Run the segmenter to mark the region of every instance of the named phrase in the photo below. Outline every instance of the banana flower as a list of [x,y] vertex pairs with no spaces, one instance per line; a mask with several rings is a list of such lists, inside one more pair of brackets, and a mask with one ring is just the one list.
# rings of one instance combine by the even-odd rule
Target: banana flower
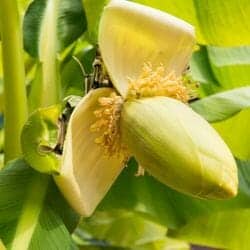
[[173,16],[155,9],[131,2],[120,0],[113,0],[105,8],[101,18],[99,30],[99,45],[102,58],[114,88],[99,88],[91,91],[82,99],[73,112],[70,119],[64,145],[60,175],[55,177],[56,182],[69,203],[83,216],[90,216],[121,172],[130,156],[134,156],[140,165],[139,174],[144,170],[161,182],[176,190],[195,197],[211,199],[223,199],[235,196],[237,192],[237,169],[235,161],[229,149],[214,129],[200,116],[193,111],[188,105],[190,94],[188,89],[182,81],[182,75],[188,63],[195,43],[193,26]]

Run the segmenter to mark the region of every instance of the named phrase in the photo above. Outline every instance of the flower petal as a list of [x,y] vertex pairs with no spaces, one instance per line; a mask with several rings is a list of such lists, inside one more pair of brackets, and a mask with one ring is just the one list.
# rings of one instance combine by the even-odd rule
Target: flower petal
[[151,63],[153,67],[158,67],[161,63],[166,69],[166,73],[174,71],[177,76],[182,73],[186,66],[193,50],[194,42],[194,30],[192,26],[185,22],[171,15],[149,7],[128,1],[114,0],[105,8],[100,22],[99,31],[99,43],[101,54],[113,83],[122,96],[126,96],[128,85],[128,77],[136,79],[140,74],[145,63]]
[[165,97],[156,97],[154,98],[147,98],[139,100],[127,102],[124,105],[121,117],[121,130],[123,142],[127,145],[131,153],[138,161],[141,166],[160,181],[173,188],[179,191],[196,197],[214,199],[221,199],[230,198],[236,195],[238,186],[237,167],[234,159],[230,151],[213,127],[186,105],[181,102],[171,98]]
[[73,112],[68,125],[66,140],[64,146],[62,164],[59,176],[55,176],[55,180],[60,189],[73,208],[83,216],[90,216],[96,207],[107,192],[114,181],[121,171],[124,165],[122,156],[115,156],[109,157],[103,154],[103,148],[95,143],[96,135],[97,134],[90,131],[90,127],[96,120],[94,112],[98,107],[98,99],[104,96],[108,96],[113,90],[109,88],[101,88],[90,92],[82,99]]

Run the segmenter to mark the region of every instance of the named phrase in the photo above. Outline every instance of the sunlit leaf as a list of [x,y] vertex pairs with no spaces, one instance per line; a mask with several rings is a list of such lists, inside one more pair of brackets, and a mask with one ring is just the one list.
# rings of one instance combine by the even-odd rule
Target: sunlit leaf
[[[236,250],[240,249],[244,250],[248,250],[249,246],[249,240],[248,236],[250,228],[250,224],[249,215],[250,213],[249,206],[244,207],[240,208],[233,207],[229,210],[224,210],[212,211],[205,216],[200,216],[194,217],[187,223],[173,234],[177,237],[188,241],[202,245],[207,245],[216,247],[229,249]],[[241,191],[249,196],[250,166],[249,162],[242,162],[238,161],[239,168],[240,172]]]
[[20,14],[24,14],[28,6],[33,0],[20,0],[18,1],[18,5],[20,13]]
[[3,111],[4,106],[3,101],[3,72],[2,57],[2,44],[0,40],[0,112]]
[[93,0],[81,0],[83,4],[87,19],[88,33],[88,37],[90,41],[94,45],[98,44],[97,43],[98,32],[99,24],[100,17],[104,7],[109,1],[110,0],[97,0],[93,5]]
[[0,240],[0,248],[1,250],[5,250],[6,249],[3,243],[2,242],[1,238]]
[[227,119],[245,109],[250,108],[250,87],[244,87],[215,94],[192,103],[191,106],[195,111],[204,117],[207,121],[212,122],[218,122]]
[[83,220],[82,222],[75,232],[74,237],[80,246],[83,246],[88,244],[94,246],[103,246],[103,249],[109,249],[109,246],[118,247],[125,250],[171,250],[188,250],[190,246],[186,243],[175,239],[166,238],[166,234],[167,228],[147,218],[143,214],[124,210],[111,210],[106,212],[96,212],[91,218]]
[[[250,44],[250,26],[248,18],[250,14],[250,6],[248,0],[242,0],[238,1],[232,0],[215,0],[211,1],[207,0],[190,0],[186,1],[178,0],[167,0],[163,1],[159,0],[135,0],[138,2],[157,8],[175,15],[189,22],[196,27],[197,36],[198,42],[204,44],[228,46],[245,45]],[[238,35],[231,35],[236,34]]]
[[130,248],[126,247],[125,248],[121,247],[103,246],[93,246],[89,245],[80,247],[80,250],[190,250],[190,246],[186,243],[182,241],[169,238],[166,238],[161,240],[148,243],[144,245],[129,247]]
[[[208,54],[212,69],[215,76],[223,87],[225,89],[229,89],[241,86],[245,86],[250,84],[250,62],[249,58],[250,52],[249,47],[220,48],[218,47],[208,47]],[[250,156],[249,142],[250,138],[249,128],[250,124],[250,114],[248,110],[244,110],[235,116],[225,121],[215,124],[215,127],[221,135],[232,151],[234,155],[242,159],[248,159]],[[247,92],[243,95],[247,95]]]
[[214,75],[219,82],[223,87],[225,89],[229,89],[242,86],[249,85],[250,83],[250,47],[234,47],[230,48],[212,47],[210,45],[207,49],[209,59]]
[[216,129],[222,137],[232,151],[235,156],[243,160],[250,159],[250,150],[249,146],[250,136],[249,130],[250,124],[250,111],[249,109],[245,109],[238,114],[224,121],[216,123],[213,124]]
[[[250,14],[250,6],[248,0],[242,0],[238,1],[230,0],[225,1],[221,0],[215,0],[211,1],[207,0],[193,0],[196,10],[196,14],[199,21],[199,24],[207,44],[220,45],[224,45],[228,46],[233,45],[245,45],[249,44],[250,40],[250,26],[248,18]],[[234,36],[232,34],[238,34]]]
[[[136,164],[132,161],[120,177],[99,207],[99,211],[104,211],[110,209],[126,209],[129,211],[133,211],[142,212],[150,218],[159,223],[168,227],[171,234],[176,233],[184,227],[193,221],[199,218],[205,218],[216,213],[222,213],[225,211],[236,211],[242,209],[247,209],[249,206],[250,192],[249,188],[250,172],[249,162],[239,162],[239,180],[240,182],[239,193],[237,197],[233,199],[225,201],[210,201],[191,198],[170,189],[157,182],[156,180],[149,176],[139,177],[134,177]],[[242,222],[241,229],[242,231],[246,230],[247,224],[244,217],[242,217],[237,220]],[[195,243],[213,245],[212,242],[206,241],[207,235],[203,234],[204,243],[200,238],[200,241]],[[225,239],[225,247],[230,246],[234,240]],[[216,223],[209,223],[210,229],[216,228]],[[238,228],[235,232],[234,237],[237,237],[237,233],[241,230]],[[219,237],[223,240],[223,234],[221,233]],[[221,225],[227,221],[220,221]],[[191,230],[195,231],[196,227]],[[240,248],[240,242],[238,242],[239,246]]]
[[143,245],[155,241],[164,239],[167,231],[165,227],[152,221],[145,219],[142,215],[124,210],[112,210],[105,212],[98,212],[94,214],[91,218],[83,220],[78,230],[82,229],[92,236],[94,238],[100,240],[105,240],[110,244],[114,246],[125,247],[130,247],[138,245]]
[[250,209],[238,209],[238,210],[218,212],[207,215],[193,220],[188,224],[181,229],[178,234],[174,235],[177,237],[195,243],[212,246],[218,248],[236,250],[240,249],[243,250],[249,250],[249,243],[250,223],[249,219],[250,215]]

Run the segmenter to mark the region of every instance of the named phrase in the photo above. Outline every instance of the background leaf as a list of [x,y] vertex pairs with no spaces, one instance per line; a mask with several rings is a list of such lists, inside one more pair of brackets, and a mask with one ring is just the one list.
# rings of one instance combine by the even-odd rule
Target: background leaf
[[82,1],[86,14],[88,26],[88,38],[90,42],[94,45],[98,44],[97,43],[98,31],[100,17],[104,7],[109,1],[110,0],[96,0],[94,5],[92,0],[82,0]]
[[[56,24],[57,28],[57,50],[60,51],[67,47],[71,43],[75,41],[79,36],[81,36],[86,29],[86,21],[84,12],[82,8],[81,0],[73,0],[69,1],[65,0],[61,0],[56,10],[52,10],[53,12],[57,12]],[[30,5],[25,15],[24,20],[24,25],[23,29],[24,33],[24,46],[26,50],[33,56],[38,56],[39,54],[40,32],[45,21],[47,22],[53,19],[48,19],[46,15],[47,8],[51,8],[50,4],[51,0],[34,0]],[[47,39],[45,40],[49,41],[52,34],[48,30],[46,35]],[[51,26],[55,25],[52,22],[50,25]]]
[[[158,224],[152,221],[145,219],[142,214],[131,212],[124,210],[112,210],[108,211],[102,212],[97,212],[90,218],[84,220],[79,227],[90,235],[93,235],[95,239],[102,240],[107,242],[113,246],[126,247],[131,247],[135,246],[142,245],[155,241],[165,239],[165,237],[167,230],[165,227]],[[130,228],[130,230],[127,229]]]
[[[247,17],[250,15],[250,6],[248,0],[242,0],[238,1],[232,0],[215,0],[211,1],[207,0],[188,0],[184,1],[180,0],[167,0],[163,1],[159,0],[135,0],[137,2],[157,8],[179,17],[189,22],[195,26],[196,30],[198,43],[203,44],[227,46],[248,45],[250,42],[250,24]],[[231,35],[236,34],[238,35]]]
[[[201,226],[191,226],[193,222],[208,218],[216,214],[233,213],[239,211],[238,216],[243,209],[248,209],[249,205],[250,197],[249,183],[250,179],[250,167],[249,162],[238,162],[239,172],[239,193],[236,198],[223,201],[197,199],[184,195],[169,188],[163,185],[148,175],[141,177],[135,177],[137,163],[132,160],[113,186],[108,194],[100,205],[98,211],[102,212],[117,209],[125,209],[131,212],[142,213],[144,217],[168,228],[169,236],[173,236],[178,237],[178,232],[182,232],[182,229],[190,225],[189,230],[193,230],[193,235],[199,234],[199,230]],[[247,231],[248,221],[243,213],[242,217],[238,217],[237,222],[231,219],[232,231],[234,227],[234,223],[237,228],[234,232],[234,239],[229,239],[228,234],[218,233],[218,238],[214,237],[208,237],[204,234],[197,240],[189,238],[190,234],[186,235],[183,232],[181,235],[181,239],[203,245],[217,246],[221,247],[221,242],[224,242],[224,248],[229,248],[238,244],[238,249],[241,249],[241,241],[236,241],[242,229]],[[207,225],[209,232],[215,230],[218,224],[213,222]],[[228,217],[223,215],[219,222],[222,226],[227,224]],[[248,240],[244,238],[246,246]]]
[[225,120],[238,113],[244,109],[250,108],[250,87],[243,87],[232,90],[219,93],[209,96],[195,102],[191,103],[191,107],[198,113],[204,117],[207,121],[212,122],[217,122]]
[[[212,70],[214,75],[219,82],[223,89],[229,89],[249,85],[250,80],[249,75],[250,71],[249,56],[249,47],[220,48],[214,47],[208,47],[208,55]],[[249,159],[250,155],[250,150],[249,146],[250,135],[249,131],[250,121],[250,115],[249,110],[245,109],[238,114],[231,118],[221,122],[217,122],[214,126],[223,138],[230,148],[235,156],[241,159]]]
[[241,159],[245,160],[250,159],[250,150],[249,145],[250,135],[249,131],[250,121],[250,111],[249,109],[245,109],[238,114],[226,120],[221,122],[215,123],[213,125],[228,145],[235,156]]
[[[62,89],[63,97],[66,97],[70,95],[77,95],[82,96],[84,92],[85,84],[85,78],[84,73],[88,74],[92,73],[92,64],[96,55],[96,48],[91,45],[87,43],[83,44],[84,43],[80,43],[80,45],[75,47],[73,54],[79,61],[79,63],[77,62],[75,58],[71,57],[66,60],[62,63],[61,68]],[[85,72],[82,72],[81,67],[79,64],[80,62]]]
[[78,217],[63,200],[52,181],[51,177],[38,173],[31,169],[24,161],[20,159],[9,163],[4,169],[0,171],[0,236],[8,249],[14,250],[17,249],[28,250],[45,249],[70,249],[73,245],[69,232],[66,227],[67,226],[69,230],[73,230],[78,220]]
[[194,81],[198,82],[199,86],[199,94],[203,97],[217,92],[221,87],[220,85],[214,76],[211,67],[208,56],[206,47],[200,47],[199,50],[193,52],[190,62],[190,70],[189,74]]
[[245,86],[250,84],[250,47],[243,46],[241,47],[230,47],[232,48],[214,47],[208,46],[207,49],[210,63],[214,76],[224,89],[230,89],[238,87]]

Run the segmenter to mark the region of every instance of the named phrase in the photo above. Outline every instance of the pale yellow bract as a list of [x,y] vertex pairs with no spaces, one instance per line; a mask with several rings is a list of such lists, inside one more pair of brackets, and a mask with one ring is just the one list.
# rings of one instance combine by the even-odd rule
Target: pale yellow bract
[[120,94],[125,98],[129,87],[128,77],[132,79],[138,79],[143,67],[145,63],[151,63],[153,70],[161,65],[165,68],[166,74],[174,72],[177,77],[181,75],[186,67],[191,56],[191,53],[195,43],[194,34],[194,28],[189,24],[173,16],[155,9],[128,1],[118,0],[113,0],[105,9],[100,22],[99,35],[99,44],[102,56],[110,76],[114,85]]
[[99,98],[108,96],[114,91],[111,89],[103,88],[92,91],[91,90],[87,96],[86,95],[75,109],[71,117],[68,127],[64,148],[61,168],[59,176],[55,176],[55,180],[62,192],[74,209],[84,216],[89,216],[109,189],[112,184],[119,174],[124,166],[124,157],[121,155],[115,155],[109,157],[103,153],[104,149],[94,142],[101,134],[90,132],[90,126],[96,122],[96,117],[94,113],[98,105]]

